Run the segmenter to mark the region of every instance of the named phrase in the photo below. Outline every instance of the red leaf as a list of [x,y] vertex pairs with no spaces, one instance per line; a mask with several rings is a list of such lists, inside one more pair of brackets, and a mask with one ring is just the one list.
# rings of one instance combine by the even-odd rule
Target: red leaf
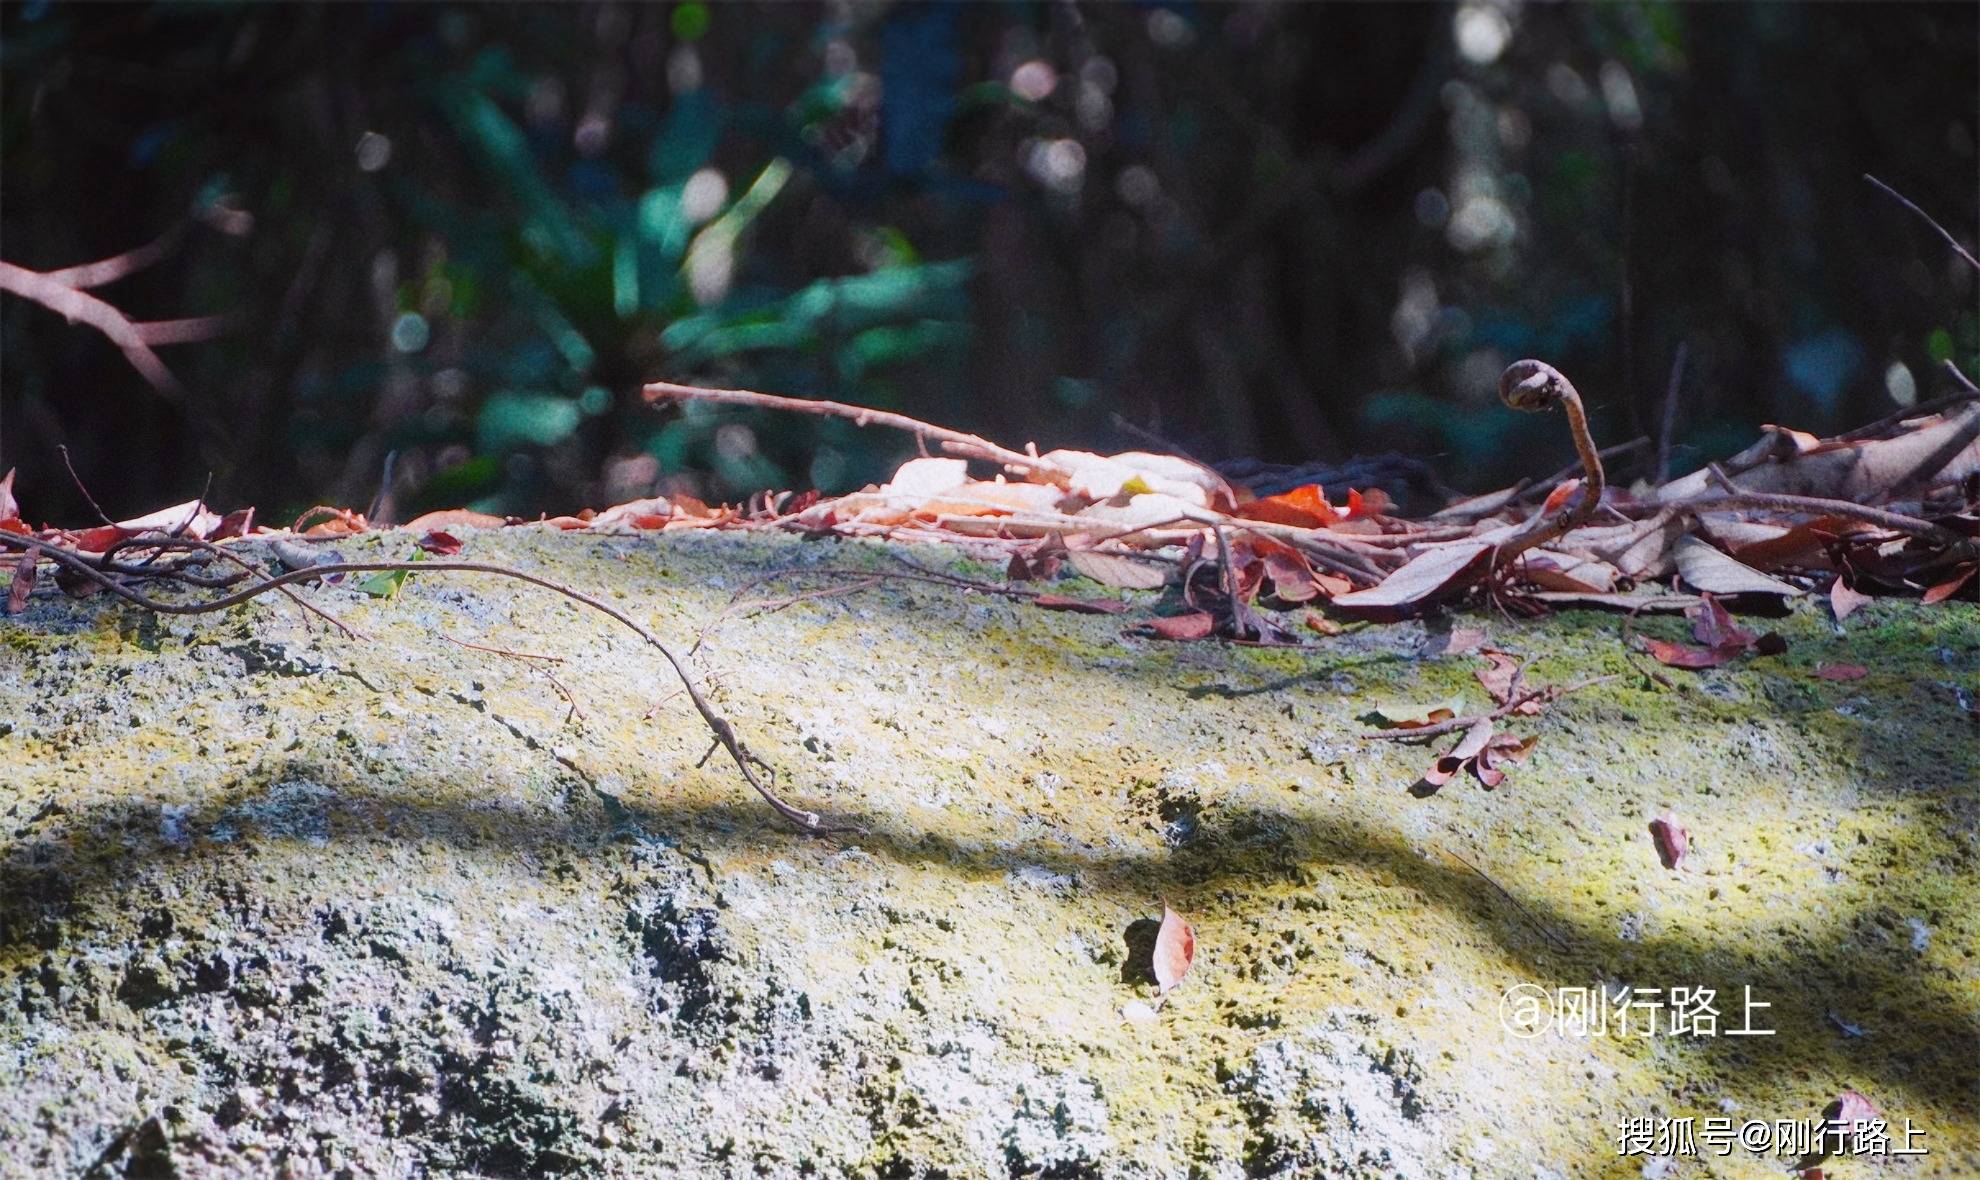
[[1091,614],[1119,614],[1129,609],[1127,603],[1111,599],[1084,599],[1055,595],[1039,595],[1032,603],[1042,609]]
[[1378,488],[1371,488],[1364,492],[1352,489],[1348,493],[1347,518],[1352,519],[1364,519],[1388,514],[1394,503],[1386,492]]
[[1817,666],[1813,674],[1818,678],[1833,681],[1852,681],[1868,676],[1869,669],[1863,665],[1843,664],[1823,664]]
[[253,532],[254,526],[255,509],[251,506],[227,513],[205,540],[214,541],[246,536]]
[[1310,483],[1281,494],[1256,500],[1238,507],[1236,513],[1239,517],[1304,528],[1321,528],[1342,518],[1342,514],[1326,501],[1321,486]]
[[92,553],[101,553],[118,540],[133,533],[116,525],[105,525],[91,528],[72,535],[71,540],[77,549]]
[[1736,623],[1720,602],[1708,593],[1700,605],[1688,613],[1692,619],[1694,636],[1701,644],[1713,649],[1732,647],[1741,649],[1752,646],[1756,641],[1754,634]]
[[1669,812],[1650,821],[1649,828],[1659,858],[1665,869],[1676,869],[1688,851],[1688,830]]
[[1195,952],[1195,936],[1191,925],[1165,903],[1164,914],[1156,939],[1152,959],[1153,972],[1157,980],[1159,994],[1165,994],[1177,986],[1191,967]]
[[1730,646],[1708,649],[1691,647],[1686,645],[1653,639],[1645,639],[1646,650],[1661,663],[1668,666],[1692,669],[1701,669],[1718,667],[1738,657],[1744,650],[1744,646]]
[[429,531],[417,541],[418,546],[427,552],[441,556],[452,556],[460,553],[463,547],[463,542],[452,534],[437,529]]
[[1577,478],[1565,481],[1559,485],[1546,497],[1541,510],[1542,515],[1551,515],[1563,508],[1582,486],[1583,481]]
[[[21,554],[16,564],[9,592],[6,601],[6,613],[10,615],[19,614],[25,607],[36,580],[38,566],[37,562],[38,554],[31,550]],[[8,479],[12,476],[11,470]]]
[[1207,612],[1198,611],[1179,615],[1160,617],[1150,620],[1148,626],[1158,638],[1180,641],[1195,640],[1206,638],[1213,632],[1215,623],[1213,616]]
[[1923,596],[1922,601],[1927,604],[1934,604],[1949,598],[1959,591],[1975,574],[1976,570],[1980,570],[1980,565],[1968,564],[1958,571],[1953,577],[1930,588]]
[[0,530],[17,535],[28,536],[33,535],[33,530],[28,527],[22,519],[17,516],[0,518]]
[[1843,577],[1838,576],[1831,587],[1830,598],[1833,614],[1836,621],[1840,623],[1872,600],[1871,596],[1852,588]]

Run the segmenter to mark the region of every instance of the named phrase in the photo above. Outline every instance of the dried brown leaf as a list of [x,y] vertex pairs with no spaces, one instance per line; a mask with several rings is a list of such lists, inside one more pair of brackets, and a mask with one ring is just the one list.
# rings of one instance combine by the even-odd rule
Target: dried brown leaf
[[1872,600],[1871,596],[1863,593],[1850,586],[1845,578],[1838,576],[1831,587],[1830,600],[1833,614],[1836,621],[1840,623]]
[[506,518],[461,508],[427,512],[404,525],[408,531],[421,532],[436,529],[475,528],[503,528],[508,522]]
[[[1740,490],[1830,498],[1872,504],[1908,490],[1957,481],[1980,469],[1980,401],[1929,418],[1897,437],[1826,444],[1805,454],[1779,432],[1769,432],[1761,441],[1722,465]],[[1668,502],[1710,495],[1716,490],[1709,468],[1670,482],[1657,489],[1657,499]]]
[[1158,994],[1165,995],[1179,984],[1192,966],[1196,947],[1195,935],[1191,925],[1165,903],[1164,914],[1154,945],[1152,968],[1158,984]]
[[1750,594],[1769,594],[1787,597],[1801,595],[1800,589],[1761,573],[1725,554],[1707,542],[1692,536],[1679,538],[1673,551],[1677,572],[1684,582],[1702,593],[1727,595]]
[[1417,555],[1374,587],[1338,596],[1332,602],[1337,608],[1376,613],[1401,612],[1433,601],[1470,585],[1483,573],[1493,546],[1483,541],[1466,541],[1431,548]]
[[38,565],[38,554],[31,550],[22,553],[16,562],[5,604],[6,614],[13,615],[22,613],[36,581]]
[[1156,589],[1167,583],[1173,570],[1165,564],[1105,551],[1076,549],[1068,553],[1067,560],[1079,574],[1103,585],[1120,589]]
[[1149,621],[1148,626],[1157,638],[1180,641],[1198,640],[1211,636],[1215,627],[1214,617],[1206,611],[1196,611],[1178,615],[1159,617]]
[[1645,649],[1659,662],[1667,666],[1691,669],[1702,669],[1719,667],[1735,659],[1746,650],[1745,645],[1731,645],[1715,648],[1701,648],[1655,639],[1644,639]]
[[1821,679],[1840,682],[1862,679],[1870,673],[1866,666],[1851,664],[1819,664],[1812,674]]
[[1483,718],[1470,728],[1456,746],[1440,757],[1422,777],[1422,781],[1433,787],[1441,786],[1459,773],[1483,751],[1492,739],[1496,724],[1489,718]]

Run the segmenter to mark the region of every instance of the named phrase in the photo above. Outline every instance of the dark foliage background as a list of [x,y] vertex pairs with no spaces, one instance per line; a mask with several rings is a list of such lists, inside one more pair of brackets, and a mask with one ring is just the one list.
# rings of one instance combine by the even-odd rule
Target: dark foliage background
[[728,498],[761,486],[849,488],[883,475],[904,441],[819,420],[645,409],[637,386],[659,376],[885,405],[1016,443],[1134,446],[1115,415],[1210,458],[1327,459],[1395,449],[1434,461],[1449,484],[1473,490],[1560,465],[1566,444],[1496,407],[1495,378],[1507,360],[1535,354],[1564,368],[1592,400],[1605,442],[1656,431],[1674,350],[1691,350],[1677,437],[1680,467],[1731,451],[1767,421],[1831,430],[1947,389],[1945,361],[1980,369],[1975,279],[1923,223],[1860,178],[1874,172],[1974,244],[1980,29],[1974,5],[1059,3],[110,5],[10,4],[0,11],[0,256],[43,272],[116,254],[170,234],[165,260],[99,292],[137,319],[235,313],[230,336],[161,349],[184,393],[161,396],[97,333],[11,295],[0,299],[0,467],[20,465],[20,496],[35,519],[86,520],[54,448],[64,442],[105,506],[122,515],[193,497],[211,474],[216,504],[258,503],[269,520],[312,503],[369,504],[392,452],[397,515],[456,503],[523,514],[598,506],[665,488]]

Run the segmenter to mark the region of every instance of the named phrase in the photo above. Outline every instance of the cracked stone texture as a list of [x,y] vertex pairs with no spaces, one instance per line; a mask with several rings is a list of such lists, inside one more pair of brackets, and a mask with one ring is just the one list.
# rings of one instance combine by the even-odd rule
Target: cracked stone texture
[[[1356,739],[1375,701],[1483,700],[1471,656],[1434,656],[1425,623],[1362,628],[1293,652],[1123,638],[1159,595],[1136,594],[1134,616],[1075,616],[908,581],[722,621],[693,660],[716,701],[800,801],[860,830],[816,839],[783,828],[717,758],[658,655],[604,619],[536,589],[481,576],[416,575],[392,601],[329,585],[303,591],[369,635],[345,639],[272,596],[220,615],[153,618],[117,602],[40,593],[0,638],[0,1176],[1280,1176],[1383,1177],[1780,1176],[1783,1162],[1745,1150],[1671,1161],[1616,1153],[1620,1118],[1809,1119],[1846,1086],[1922,1129],[1927,1155],[1833,1167],[1831,1176],[1957,1176],[1980,1172],[1980,728],[1980,610],[1878,602],[1839,629],[1812,603],[1779,622],[1790,651],[1653,686],[1624,663],[1616,616],[1461,620],[1533,659],[1530,683],[1621,673],[1518,730],[1543,734],[1534,758],[1493,794],[1465,779],[1424,800],[1404,792],[1433,751]],[[596,537],[521,528],[468,534],[465,558],[513,563],[607,597],[682,648],[730,602],[828,585],[762,574],[808,567],[902,569],[885,546],[715,534]],[[1500,1022],[1500,996],[1517,986],[1714,989],[1728,1029],[1748,985],[1774,1037],[1513,1036]],[[1158,1012],[1144,960],[1164,898],[1196,923],[1198,963]],[[1679,872],[1660,869],[1645,823],[1669,808],[1689,826],[1693,847]],[[390,532],[338,543],[347,556],[411,554],[411,538]],[[994,578],[997,569],[916,547],[912,558]],[[1816,663],[1868,664],[1859,682],[1814,679]],[[558,657],[554,665],[472,650],[447,639]]]

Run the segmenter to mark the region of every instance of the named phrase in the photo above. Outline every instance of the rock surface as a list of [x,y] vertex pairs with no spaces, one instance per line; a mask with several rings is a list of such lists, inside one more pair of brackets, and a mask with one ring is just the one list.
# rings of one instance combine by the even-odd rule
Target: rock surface
[[[1375,701],[1483,700],[1472,655],[1440,656],[1424,623],[1367,628],[1290,652],[1122,637],[1135,616],[1073,616],[908,580],[722,620],[694,658],[713,698],[799,801],[859,830],[806,838],[779,824],[718,757],[658,655],[600,617],[515,582],[425,574],[385,601],[332,585],[303,591],[369,636],[345,639],[271,595],[221,615],[154,618],[114,602],[42,595],[0,628],[0,1168],[6,1176],[1294,1176],[1385,1177],[1780,1176],[1782,1160],[1744,1148],[1671,1160],[1617,1146],[1626,1119],[1809,1120],[1846,1087],[1921,1130],[1926,1155],[1845,1165],[1831,1175],[1974,1175],[1980,1164],[1980,610],[1878,602],[1839,629],[1810,604],[1779,624],[1790,651],[1655,685],[1630,671],[1611,615],[1461,622],[1532,658],[1532,684],[1620,673],[1513,730],[1543,735],[1533,758],[1494,793],[1461,778],[1428,799],[1404,791],[1436,751],[1357,739]],[[508,562],[606,597],[683,649],[729,603],[842,583],[762,574],[804,567],[904,569],[883,546],[709,534],[577,537],[524,528],[469,534],[464,558]],[[1719,1035],[1587,1036],[1506,1026],[1502,996],[1518,988],[1714,988]],[[1164,899],[1196,924],[1195,968],[1158,1010],[1145,956]],[[1662,869],[1646,824],[1671,810],[1691,832],[1681,867]],[[411,538],[389,532],[339,544],[348,557],[410,555]],[[1735,1038],[1748,986],[1767,1037]],[[1867,664],[1861,681],[1815,679],[1817,663]]]

